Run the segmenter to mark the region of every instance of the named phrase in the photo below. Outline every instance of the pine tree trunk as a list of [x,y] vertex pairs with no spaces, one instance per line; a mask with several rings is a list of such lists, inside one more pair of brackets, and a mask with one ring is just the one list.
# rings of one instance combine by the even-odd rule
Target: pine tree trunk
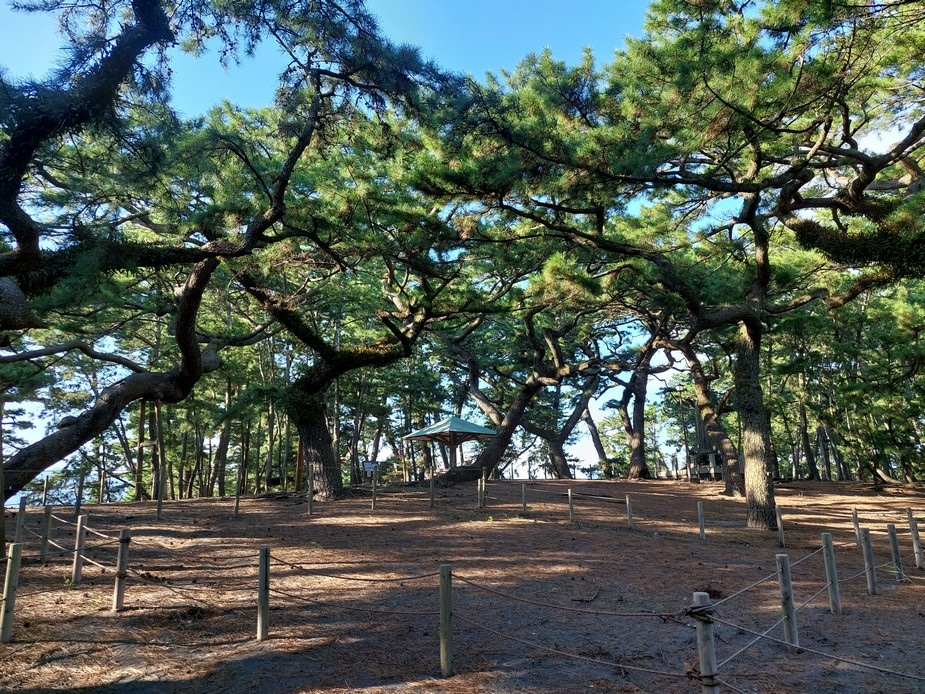
[[144,453],[146,414],[146,400],[141,398],[139,406],[137,461],[135,469],[134,486],[134,501],[140,501],[145,500],[148,496],[145,491],[143,474],[144,468]]
[[227,458],[230,445],[231,435],[231,418],[228,414],[230,401],[226,398],[226,414],[222,426],[217,447],[214,458],[214,462],[207,490],[207,495],[211,496],[215,493],[216,483],[218,488],[218,495],[222,497],[226,496],[226,480]]
[[532,399],[542,387],[541,381],[536,378],[530,378],[518,391],[497,428],[495,436],[489,440],[486,446],[477,457],[474,463],[475,467],[486,468],[491,471],[496,468],[509,445],[516,429],[522,420],[525,411]]
[[587,428],[598,459],[598,464],[605,479],[611,479],[615,476],[612,463],[608,458],[597,426],[588,408],[585,408],[582,418]]
[[322,392],[309,395],[303,395],[298,407],[291,415],[303,445],[304,465],[312,467],[316,496],[321,499],[330,500],[342,498],[344,489],[341,465],[335,454],[332,438],[326,422],[326,405]]
[[[697,407],[696,415],[706,435],[707,443],[722,454],[724,463],[723,468],[724,494],[730,496],[743,496],[745,492],[744,480],[739,469],[739,456],[737,448],[720,422],[707,376],[695,351],[688,344],[683,350],[692,375]],[[698,439],[698,449],[702,446]]]
[[[620,412],[630,450],[630,461],[626,479],[648,479],[651,475],[647,465],[645,439],[645,412],[648,378],[648,368],[651,357],[651,352],[645,356],[631,376],[621,401]],[[632,407],[630,411],[630,400],[632,400]]]
[[764,402],[760,378],[760,354],[761,326],[758,320],[741,324],[736,345],[736,362],[734,375],[742,426],[742,442],[745,459],[745,486],[748,528],[776,529],[776,510],[773,489],[770,455],[770,426]]
[[807,464],[809,480],[819,480],[819,472],[816,461],[815,454],[809,435],[809,428],[807,411],[805,403],[801,401],[799,406],[800,422],[800,433],[801,445]]
[[564,447],[564,441],[557,437],[547,441],[549,448],[550,467],[552,476],[557,479],[571,479],[574,477],[569,466]]

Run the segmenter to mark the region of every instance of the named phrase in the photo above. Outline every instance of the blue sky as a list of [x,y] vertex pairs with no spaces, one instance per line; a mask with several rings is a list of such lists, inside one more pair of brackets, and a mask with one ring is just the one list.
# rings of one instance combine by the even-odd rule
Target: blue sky
[[[445,68],[467,72],[481,79],[485,73],[514,68],[525,55],[549,47],[557,58],[573,63],[579,59],[585,46],[591,47],[599,61],[606,63],[628,35],[641,35],[646,0],[513,0],[368,0],[369,9],[378,17],[384,34],[397,43],[410,43],[420,47],[425,57],[432,58]],[[226,72],[218,64],[214,54],[197,59],[182,55],[174,63],[174,103],[189,115],[201,112],[225,98],[248,107],[270,104],[279,59],[269,50],[250,62]],[[59,42],[53,19],[46,16],[31,16],[11,11],[6,0],[0,0],[0,63],[10,76],[42,76],[53,66]]]

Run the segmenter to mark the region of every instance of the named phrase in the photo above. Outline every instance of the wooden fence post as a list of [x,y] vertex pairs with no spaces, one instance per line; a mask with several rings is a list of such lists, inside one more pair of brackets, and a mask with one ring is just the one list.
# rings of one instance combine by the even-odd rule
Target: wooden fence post
[[916,568],[920,570],[925,569],[925,559],[923,559],[923,550],[917,522],[914,517],[912,509],[908,507],[907,512],[914,552]]
[[852,518],[857,542],[860,547],[861,543],[861,529],[859,525],[859,521],[858,516],[857,507],[852,507]]
[[49,544],[51,533],[52,514],[53,508],[52,506],[44,506],[44,513],[40,551],[40,561],[43,565],[47,564]]
[[792,653],[799,652],[799,642],[795,608],[794,604],[789,556],[785,554],[777,554],[776,558],[779,587],[783,617],[783,624],[785,635],[785,640],[789,643],[788,650]]
[[86,536],[86,527],[87,515],[83,514],[78,517],[77,522],[75,545],[72,568],[71,584],[74,585],[80,583],[82,576],[83,554],[85,546]]
[[21,544],[23,540],[26,512],[26,496],[20,496],[18,510],[16,517],[15,533],[14,538],[14,543]]
[[701,694],[719,694],[720,689],[716,679],[717,667],[712,617],[712,611],[709,594],[704,592],[693,592],[693,605],[698,609],[690,615],[696,620],[697,644],[700,664]]
[[868,528],[859,528],[860,538],[860,542],[863,553],[868,590],[869,595],[877,594],[876,570],[870,537],[870,533]]
[[431,470],[429,482],[430,506],[432,510],[435,506],[435,487],[433,470]]
[[906,580],[895,523],[887,526],[890,539],[895,576],[895,582],[902,582]]
[[120,532],[115,584],[114,588],[112,612],[119,612],[123,610],[125,586],[125,581],[127,576],[128,556],[128,552],[130,540],[130,530],[124,527]]
[[258,596],[257,642],[267,639],[268,635],[269,599],[269,570],[270,546],[261,546],[259,557]]
[[573,495],[573,491],[570,487],[568,490],[568,503],[569,523],[574,522],[574,514]]
[[522,515],[526,516],[527,512],[527,485],[523,482],[521,486],[522,496]]
[[701,540],[705,540],[706,535],[705,532],[705,516],[704,505],[703,501],[698,501],[697,506],[699,534]]
[[453,630],[453,608],[452,585],[452,573],[450,564],[441,564],[440,569],[439,603],[440,621],[439,628],[441,673],[443,677],[450,677],[453,673],[453,644],[452,640]]
[[831,614],[842,615],[842,610],[840,599],[840,590],[837,575],[834,547],[831,533],[822,533],[821,536],[823,547],[823,553]]
[[376,510],[377,490],[377,475],[376,473],[377,465],[374,463],[372,473],[372,493],[371,510]]
[[629,494],[626,494],[626,501],[627,525],[631,530],[633,527],[633,516],[631,498]]
[[21,543],[14,543],[9,546],[7,566],[4,584],[2,606],[2,619],[0,619],[0,643],[8,643],[11,637],[12,623],[15,607],[16,592],[18,585],[22,545]]
[[782,510],[780,506],[776,504],[776,518],[778,538],[778,543],[780,548],[785,548],[785,534],[782,516]]

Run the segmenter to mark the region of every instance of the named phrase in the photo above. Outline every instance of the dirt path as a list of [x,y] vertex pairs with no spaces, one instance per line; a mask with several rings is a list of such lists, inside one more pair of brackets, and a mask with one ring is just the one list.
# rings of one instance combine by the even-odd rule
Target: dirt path
[[[153,504],[85,506],[91,529],[86,555],[108,568],[85,565],[82,584],[70,587],[71,555],[54,550],[47,567],[37,561],[42,512],[30,510],[12,641],[0,647],[0,690],[24,692],[412,692],[660,692],[698,692],[695,629],[687,611],[694,591],[708,592],[717,603],[716,646],[724,692],[888,692],[898,694],[925,691],[925,663],[920,656],[925,630],[925,572],[915,570],[906,509],[925,519],[925,496],[874,492],[862,485],[796,483],[777,490],[785,521],[786,549],[779,548],[776,534],[745,529],[743,502],[722,497],[714,484],[537,481],[527,484],[528,513],[522,514],[521,482],[491,483],[487,509],[476,510],[474,484],[439,491],[433,509],[426,488],[385,488],[372,511],[368,496],[315,506],[310,517],[303,495],[243,500],[237,518],[230,500],[194,500],[165,504],[163,521],[155,521]],[[775,555],[785,551],[791,560],[801,653],[764,639],[737,653],[780,619]],[[438,636],[438,575],[441,563],[453,566],[455,676],[441,679]],[[257,555],[261,546],[271,547],[269,640],[256,642]],[[130,570],[123,613],[110,612],[117,538],[122,527],[131,528]],[[819,533],[833,533],[844,614],[829,613]],[[878,569],[878,595],[868,596],[862,556],[854,540],[852,507],[871,532]],[[908,581],[897,583],[892,569],[887,523],[897,525]],[[56,520],[53,539],[66,549],[73,548],[74,526]],[[706,540],[699,539],[696,501],[705,502]],[[631,495],[634,527],[627,526],[625,495]],[[573,489],[573,521],[569,520],[567,489]],[[71,509],[56,509],[56,517],[71,521]],[[782,640],[782,626],[767,635]]]

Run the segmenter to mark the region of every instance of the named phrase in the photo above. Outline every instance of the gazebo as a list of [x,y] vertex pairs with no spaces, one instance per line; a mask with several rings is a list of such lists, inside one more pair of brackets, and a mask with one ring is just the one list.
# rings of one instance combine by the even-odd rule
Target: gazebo
[[450,416],[437,423],[405,435],[403,439],[411,441],[435,441],[448,445],[450,450],[450,468],[456,467],[456,455],[457,447],[467,441],[494,437],[496,433],[494,430],[472,423],[455,416]]

